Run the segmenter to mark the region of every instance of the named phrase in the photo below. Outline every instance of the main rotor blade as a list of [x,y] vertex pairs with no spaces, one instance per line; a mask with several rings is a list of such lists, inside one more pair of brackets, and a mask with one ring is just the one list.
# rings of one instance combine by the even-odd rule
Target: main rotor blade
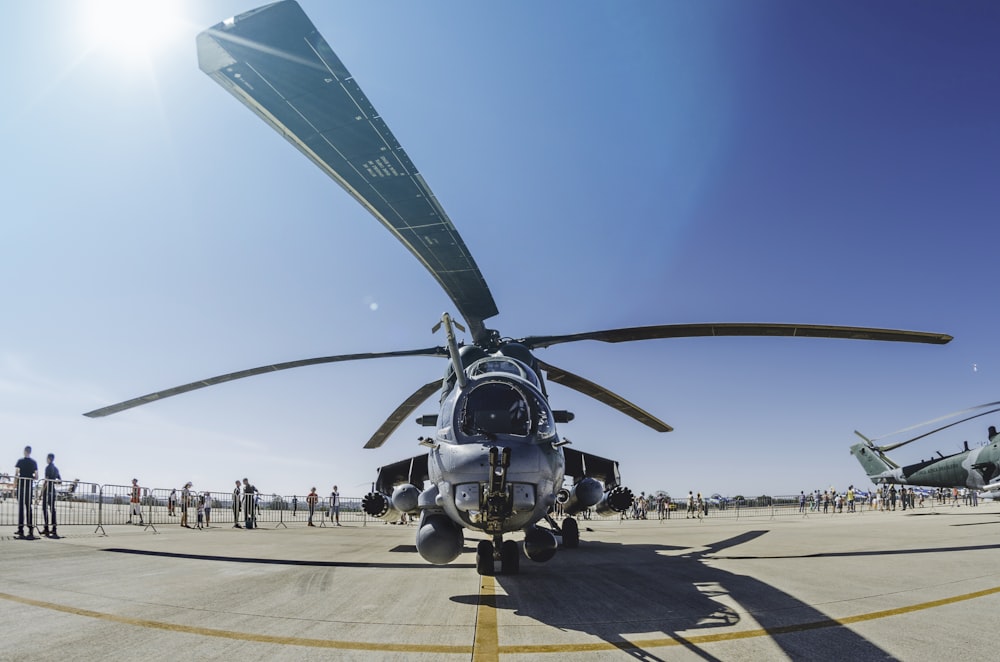
[[555,344],[585,340],[593,340],[612,343],[668,338],[716,336],[755,336],[835,338],[940,344],[951,342],[952,337],[944,334],[877,328],[842,326],[755,323],[720,323],[716,324],[680,324],[634,327],[570,334],[526,337],[519,341],[532,349],[548,347]]
[[[932,424],[947,420],[957,416],[987,408],[1000,406],[1000,401],[978,405],[937,417],[933,419],[912,425],[902,429],[871,439],[872,442],[904,433]],[[964,419],[957,422],[960,423],[970,419]]]
[[369,449],[379,448],[407,417],[433,393],[442,388],[442,380],[438,379],[420,387],[401,404],[393,412],[365,444],[364,448]]
[[206,387],[261,374],[305,366],[346,361],[393,357],[418,356],[447,356],[447,350],[442,347],[430,347],[432,348],[374,353],[347,354],[301,360],[269,365],[222,375],[159,391],[85,413],[84,415],[91,418],[102,417],[177,395]]
[[[936,433],[968,421],[1000,411],[1000,408],[995,408],[979,413],[934,429],[930,431],[909,439],[903,441],[885,445],[877,446],[872,446],[872,448],[883,452],[887,452],[898,448]],[[991,404],[997,406],[1000,402]],[[983,405],[979,407],[991,406],[992,405]],[[954,414],[942,418],[948,418]]]
[[542,361],[538,360],[539,366],[546,371],[548,379],[589,396],[613,408],[659,432],[668,432],[674,429],[669,425],[620,396],[586,379]]
[[474,339],[485,337],[483,321],[499,312],[484,279],[455,227],[395,137],[333,50],[294,1],[284,1],[242,14],[211,27],[197,36],[199,67],[266,122],[350,194],[381,223],[430,271],[468,322]]

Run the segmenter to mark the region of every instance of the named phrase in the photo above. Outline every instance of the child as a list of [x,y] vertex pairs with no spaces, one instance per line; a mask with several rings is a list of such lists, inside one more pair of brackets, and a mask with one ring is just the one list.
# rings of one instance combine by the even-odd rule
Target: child
[[197,508],[197,524],[196,528],[201,529],[203,528],[203,523],[205,511],[205,499],[204,495],[200,495],[198,499]]
[[205,528],[210,528],[210,516],[212,504],[212,498],[210,492],[204,492],[204,520]]

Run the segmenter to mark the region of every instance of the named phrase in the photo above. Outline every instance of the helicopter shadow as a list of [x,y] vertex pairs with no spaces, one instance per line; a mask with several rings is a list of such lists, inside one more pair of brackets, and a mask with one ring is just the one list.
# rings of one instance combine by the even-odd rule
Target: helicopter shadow
[[[665,646],[680,646],[704,660],[716,660],[706,645],[748,629],[735,629],[748,614],[755,620],[750,630],[764,630],[768,639],[791,659],[840,660],[846,650],[856,659],[895,660],[889,653],[801,600],[757,579],[713,567],[706,557],[762,536],[768,531],[752,531],[690,551],[665,545],[583,542],[578,549],[562,551],[546,567],[522,563],[520,575],[495,577],[506,594],[497,594],[495,607],[560,630],[579,631],[598,638],[639,660],[662,660],[644,647],[666,650]],[[480,596],[454,596],[452,600],[464,603],[478,603]]]

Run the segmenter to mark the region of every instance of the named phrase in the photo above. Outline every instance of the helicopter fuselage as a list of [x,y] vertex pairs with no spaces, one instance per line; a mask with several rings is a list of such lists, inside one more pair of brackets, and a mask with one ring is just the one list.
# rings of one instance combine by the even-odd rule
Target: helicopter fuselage
[[932,487],[982,489],[1000,476],[1000,437],[992,428],[987,445],[904,466],[890,466],[881,454],[863,444],[857,444],[851,447],[851,452],[861,462],[872,481],[878,484],[899,484]]
[[438,427],[428,459],[428,475],[437,488],[435,504],[457,523],[495,535],[523,529],[542,519],[555,502],[556,494],[563,484],[565,461],[551,410],[541,388],[539,378],[528,365],[508,356],[493,355],[474,362],[465,369],[464,385],[457,380],[443,395]]

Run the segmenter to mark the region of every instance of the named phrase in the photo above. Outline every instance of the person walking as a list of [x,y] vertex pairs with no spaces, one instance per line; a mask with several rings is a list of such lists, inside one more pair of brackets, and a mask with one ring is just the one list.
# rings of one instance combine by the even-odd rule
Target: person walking
[[[16,462],[14,478],[18,503],[18,521],[16,537],[21,538],[33,539],[33,514],[31,506],[31,501],[33,490],[33,481],[38,479],[38,469],[36,461],[30,457],[32,450],[31,446],[24,446],[23,457]],[[28,535],[24,535],[25,519],[27,523]]]
[[308,521],[307,526],[314,527],[313,521],[314,511],[319,499],[318,494],[316,491],[316,487],[312,487],[306,499],[308,510]]
[[[44,527],[41,533],[45,536],[49,536],[54,538],[58,537],[57,529],[55,503],[56,499],[56,485],[61,483],[61,477],[57,468],[54,464],[54,454],[48,453],[46,460],[47,462],[44,474],[45,480],[43,490],[43,509]],[[51,516],[51,531],[49,527],[50,514]]]

